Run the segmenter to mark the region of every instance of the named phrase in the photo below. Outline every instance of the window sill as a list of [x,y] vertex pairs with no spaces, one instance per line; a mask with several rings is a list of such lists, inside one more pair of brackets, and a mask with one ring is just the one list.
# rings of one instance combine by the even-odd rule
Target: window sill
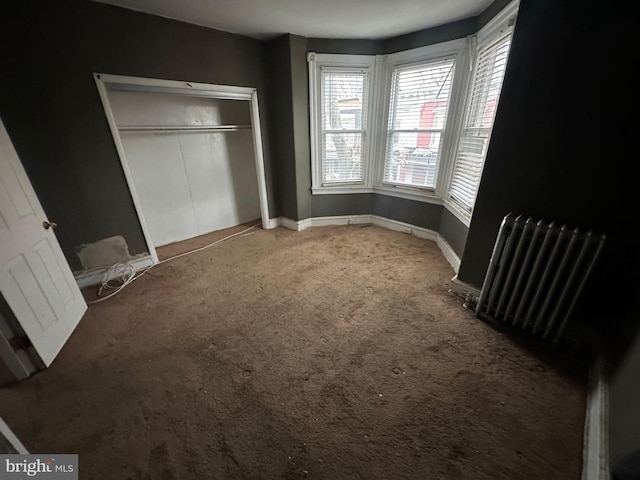
[[373,193],[373,188],[369,186],[361,185],[338,185],[334,186],[328,186],[312,187],[312,195],[331,195],[350,194],[369,193]]
[[444,199],[429,191],[421,191],[416,189],[390,186],[386,185],[373,187],[362,185],[339,185],[335,186],[312,187],[312,195],[335,195],[352,194],[373,193],[416,201],[440,205],[444,205]]
[[395,186],[383,185],[381,186],[377,186],[373,188],[374,193],[401,198],[440,205],[444,205],[444,201],[441,197],[430,191],[425,191],[409,188],[404,188],[400,186]]

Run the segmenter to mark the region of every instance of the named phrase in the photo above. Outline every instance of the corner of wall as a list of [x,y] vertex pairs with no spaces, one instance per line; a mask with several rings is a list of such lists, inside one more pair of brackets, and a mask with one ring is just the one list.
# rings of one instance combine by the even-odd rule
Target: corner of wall
[[457,273],[451,281],[452,286],[451,287],[450,292],[455,295],[459,297],[469,304],[476,304],[480,294],[480,288],[474,286],[459,279]]

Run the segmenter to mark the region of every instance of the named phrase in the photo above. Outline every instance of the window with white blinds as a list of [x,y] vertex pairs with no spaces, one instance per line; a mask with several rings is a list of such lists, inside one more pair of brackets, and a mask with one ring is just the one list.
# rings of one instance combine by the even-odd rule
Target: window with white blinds
[[311,191],[313,195],[333,195],[373,193],[442,205],[467,226],[472,214],[501,88],[518,8],[518,0],[514,0],[472,36],[383,55],[349,55],[308,52],[311,162]]
[[321,126],[320,144],[322,185],[346,184],[363,182],[363,153],[366,130],[368,87],[368,76],[367,72],[324,69],[321,72],[321,112],[320,116]]
[[453,58],[436,60],[425,64],[395,68],[392,73],[384,173],[384,182],[394,184],[418,187],[435,188],[438,169],[440,161],[450,95],[452,88],[455,62]]
[[498,102],[506,67],[512,33],[508,31],[478,49],[471,85],[469,91],[462,129],[459,139],[449,193],[450,198],[467,212],[471,213],[474,206]]

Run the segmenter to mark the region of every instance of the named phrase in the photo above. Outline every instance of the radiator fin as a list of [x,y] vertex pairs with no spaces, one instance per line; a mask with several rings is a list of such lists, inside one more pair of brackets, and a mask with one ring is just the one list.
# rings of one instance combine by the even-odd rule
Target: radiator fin
[[509,214],[503,220],[498,233],[487,272],[475,310],[478,317],[502,321],[517,325],[545,338],[552,338],[555,344],[560,340],[581,292],[602,250],[606,236],[555,222],[548,222],[518,215]]

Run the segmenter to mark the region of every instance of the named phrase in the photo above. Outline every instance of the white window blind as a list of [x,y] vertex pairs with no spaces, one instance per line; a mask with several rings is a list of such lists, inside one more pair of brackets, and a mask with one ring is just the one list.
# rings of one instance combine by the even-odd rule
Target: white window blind
[[442,147],[442,140],[445,127],[454,71],[454,59],[441,59],[425,64],[396,68],[393,72],[392,77],[384,173],[384,182],[394,184],[420,187],[435,188]]
[[449,191],[450,198],[458,204],[469,213],[473,210],[499,97],[506,67],[511,38],[510,30],[479,49],[469,94],[454,166],[451,185]]
[[363,183],[363,151],[366,129],[368,86],[368,74],[364,72],[331,70],[322,70],[321,77],[321,143],[320,147],[322,164],[321,168],[322,184],[326,185],[356,183]]

